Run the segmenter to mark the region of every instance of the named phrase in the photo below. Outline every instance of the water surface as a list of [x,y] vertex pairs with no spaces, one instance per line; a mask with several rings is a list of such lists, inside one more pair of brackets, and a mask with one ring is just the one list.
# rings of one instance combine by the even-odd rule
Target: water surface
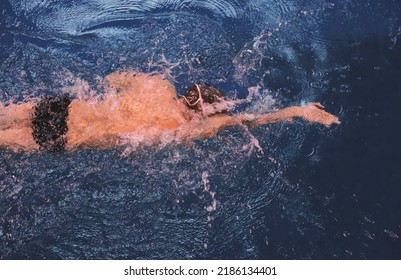
[[401,99],[401,20],[401,9],[397,1],[301,1],[279,0],[239,1],[231,0],[183,1],[173,0],[139,1],[89,0],[85,1],[47,0],[25,1],[4,0],[0,4],[0,96],[2,102],[16,102],[40,95],[56,94],[67,88],[75,95],[102,95],[100,78],[117,70],[134,69],[144,72],[156,71],[167,76],[180,93],[193,82],[205,82],[218,86],[231,98],[250,100],[238,112],[264,113],[276,108],[316,101],[323,103],[327,110],[341,117],[342,126],[327,128],[300,121],[270,125],[250,131],[238,126],[224,131],[216,137],[184,146],[174,145],[156,148],[135,149],[127,155],[120,148],[104,150],[87,149],[61,153],[16,153],[6,149],[0,150],[0,259],[367,259],[400,258],[401,246],[400,139],[398,110]]

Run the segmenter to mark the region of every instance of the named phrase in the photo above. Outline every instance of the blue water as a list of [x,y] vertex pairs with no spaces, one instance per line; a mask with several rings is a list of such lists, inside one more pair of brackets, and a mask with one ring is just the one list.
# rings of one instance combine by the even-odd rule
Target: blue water
[[[241,127],[227,129],[214,138],[196,142],[188,146],[148,147],[123,156],[123,148],[104,150],[87,149],[60,153],[18,153],[5,149],[0,149],[0,259],[401,259],[401,147],[400,143],[401,65],[401,7],[397,1],[318,1],[262,0],[256,1],[214,0],[196,1],[38,0],[28,1],[0,0],[0,101],[25,99],[31,96],[57,93],[63,88],[81,83],[101,94],[99,78],[119,69],[132,68],[147,72],[155,70],[168,76],[180,93],[193,82],[205,82],[218,86],[231,98],[246,98],[253,89],[257,93],[250,102],[238,108],[236,112],[266,112],[272,109],[314,101],[323,103],[327,110],[339,116],[342,122],[341,126],[326,128],[301,121],[276,124],[249,131]],[[257,138],[260,148],[252,144]]]

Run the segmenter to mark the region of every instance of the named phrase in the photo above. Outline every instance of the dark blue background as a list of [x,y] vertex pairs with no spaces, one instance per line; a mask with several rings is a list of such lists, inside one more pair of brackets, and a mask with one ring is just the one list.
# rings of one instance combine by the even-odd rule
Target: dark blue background
[[[0,150],[0,259],[401,259],[401,115],[401,9],[398,1],[209,1],[180,5],[181,1],[158,2],[153,6],[146,2],[127,1],[125,7],[113,0],[103,6],[95,1],[0,1],[0,92],[3,102],[12,99],[16,101],[40,94],[53,94],[80,78],[96,89],[97,78],[120,69],[133,67],[145,71],[164,71],[170,65],[148,66],[151,57],[156,63],[163,53],[171,63],[180,62],[172,71],[173,82],[180,92],[193,82],[203,81],[220,86],[230,97],[244,98],[249,88],[257,85],[270,90],[237,111],[269,110],[262,101],[271,95],[276,100],[275,107],[281,107],[313,101],[322,102],[329,111],[338,115],[343,123],[339,127],[324,128],[301,121],[273,125],[252,131],[265,153],[255,150],[248,154],[243,148],[249,144],[249,134],[240,127],[221,132],[217,138],[196,142],[188,147],[143,148],[124,158],[121,150],[84,150],[54,154],[32,153],[16,153],[6,149]],[[213,200],[202,178],[207,173],[209,182],[205,182],[216,194],[218,209],[209,213],[205,209]],[[266,44],[256,45],[256,38],[261,35]]]

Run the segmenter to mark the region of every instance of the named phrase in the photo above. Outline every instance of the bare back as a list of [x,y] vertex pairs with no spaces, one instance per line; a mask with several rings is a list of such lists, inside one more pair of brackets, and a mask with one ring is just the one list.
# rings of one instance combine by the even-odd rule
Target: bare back
[[76,99],[71,102],[68,120],[67,148],[73,148],[81,145],[96,146],[112,146],[118,144],[122,136],[131,133],[141,134],[145,138],[156,137],[161,135],[165,130],[174,131],[183,124],[187,122],[186,116],[188,112],[181,102],[178,101],[174,86],[168,81],[159,76],[147,74],[134,74],[130,72],[123,72],[121,73],[114,73],[106,77],[106,79],[110,86],[110,90],[102,101],[87,101]]

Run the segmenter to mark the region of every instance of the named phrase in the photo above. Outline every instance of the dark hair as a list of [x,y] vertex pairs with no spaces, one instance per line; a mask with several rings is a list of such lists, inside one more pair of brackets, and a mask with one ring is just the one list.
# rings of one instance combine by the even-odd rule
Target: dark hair
[[42,150],[53,151],[59,151],[64,149],[66,141],[65,136],[68,130],[67,124],[68,108],[72,100],[69,94],[62,94],[64,95],[50,96],[43,97],[39,103],[35,105],[32,118],[32,126],[33,132],[32,134],[35,141],[40,147]]
[[189,108],[194,110],[198,112],[202,111],[202,103],[206,103],[211,104],[223,101],[224,95],[222,91],[215,87],[207,84],[195,84],[187,90],[184,96],[185,101]]

